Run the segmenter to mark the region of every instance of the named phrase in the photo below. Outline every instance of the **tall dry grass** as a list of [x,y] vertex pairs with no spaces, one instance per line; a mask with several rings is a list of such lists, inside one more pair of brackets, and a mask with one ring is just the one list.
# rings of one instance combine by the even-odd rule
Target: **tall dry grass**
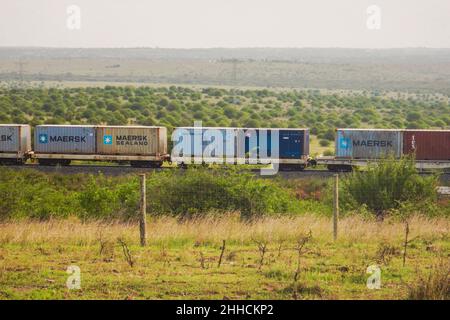
[[[332,241],[332,222],[331,218],[308,215],[293,217],[269,217],[250,222],[241,221],[237,215],[231,214],[223,217],[205,217],[181,221],[171,217],[149,218],[147,226],[149,243],[158,243],[162,241],[183,242],[192,241],[221,243],[224,239],[232,242],[249,243],[256,239],[263,238],[269,241],[288,240],[294,241],[301,235],[310,230],[315,240]],[[90,245],[98,242],[99,238],[107,239],[121,237],[126,239],[133,245],[138,244],[139,238],[139,229],[137,223],[132,223],[96,221],[84,223],[75,219],[66,220],[52,220],[44,222],[30,221],[16,221],[4,222],[0,224],[0,244],[37,244],[41,243],[80,244]],[[377,241],[381,240],[400,241],[404,238],[404,224],[397,220],[387,220],[380,222],[356,216],[350,216],[340,219],[339,224],[339,241],[356,242]],[[448,237],[450,233],[450,220],[443,218],[426,218],[422,216],[415,216],[410,219],[410,237],[437,238]]]

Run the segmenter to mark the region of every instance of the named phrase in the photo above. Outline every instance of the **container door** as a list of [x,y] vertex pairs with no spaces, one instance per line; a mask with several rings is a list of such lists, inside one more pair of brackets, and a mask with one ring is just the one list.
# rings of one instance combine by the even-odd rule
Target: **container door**
[[293,159],[297,159],[301,158],[302,152],[303,146],[302,148],[304,137],[304,133],[300,131],[296,131],[292,130],[293,131],[280,130],[280,158]]
[[20,151],[19,126],[1,126],[0,129],[0,152],[16,152]]

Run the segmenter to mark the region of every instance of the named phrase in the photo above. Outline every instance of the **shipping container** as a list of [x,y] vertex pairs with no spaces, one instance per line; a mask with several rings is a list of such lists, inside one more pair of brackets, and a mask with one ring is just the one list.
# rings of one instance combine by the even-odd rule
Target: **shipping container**
[[398,158],[402,155],[402,146],[403,142],[402,138],[403,134],[402,130],[394,129],[337,129],[335,144],[337,158],[364,159],[378,159],[390,156]]
[[54,154],[52,153],[65,154],[96,154],[96,135],[95,126],[83,125],[39,125],[35,127],[34,148],[35,153]]
[[[284,159],[298,159],[307,158],[309,155],[309,129],[301,128],[292,129],[276,128],[249,128],[244,129],[245,139],[245,154],[257,154],[259,158],[263,159],[268,157],[271,158],[275,146],[273,144],[272,137],[276,131],[278,134],[278,156],[275,158]],[[252,139],[253,134],[256,138]]]
[[415,154],[416,160],[450,160],[450,130],[405,130],[403,136],[403,150],[404,154]]
[[[260,159],[266,159],[270,160],[273,156],[277,159],[286,159],[299,160],[307,158],[309,154],[309,129],[303,129],[256,128],[235,128],[213,127],[180,127],[175,130],[172,136],[174,143],[174,160],[177,157],[199,157],[205,162],[220,161],[224,156],[228,162],[232,162],[237,158],[241,159],[250,158],[255,160]],[[274,145],[272,139],[273,132],[278,132],[278,140],[275,142],[278,146],[278,155],[273,154]],[[216,137],[220,139],[218,143]],[[221,153],[217,151],[221,149]]]
[[20,153],[24,154],[31,151],[31,129],[29,125],[13,124],[0,124],[0,153]]
[[167,130],[165,127],[147,126],[97,126],[97,153],[101,155],[121,155],[158,156],[167,154]]
[[180,127],[175,129],[172,135],[172,139],[174,147],[172,155],[176,161],[176,157],[185,157],[187,161],[192,157],[198,157],[208,162],[222,162],[224,157],[228,160],[234,160],[237,153],[237,143],[236,139],[237,135],[237,128],[215,127]]

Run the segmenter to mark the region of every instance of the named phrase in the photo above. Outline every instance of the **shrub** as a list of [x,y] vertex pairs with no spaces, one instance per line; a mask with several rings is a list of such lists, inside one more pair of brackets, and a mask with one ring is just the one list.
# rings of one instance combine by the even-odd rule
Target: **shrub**
[[148,188],[150,211],[154,213],[167,213],[175,215],[188,216],[213,212],[220,212],[239,211],[243,217],[250,217],[265,214],[294,212],[296,208],[296,199],[288,190],[281,187],[272,181],[255,178],[249,173],[230,170],[225,172],[199,168],[201,169],[190,169],[183,172],[175,171],[157,172],[148,177]]
[[378,216],[383,216],[388,210],[400,208],[402,204],[408,202],[417,204],[429,202],[435,202],[437,197],[436,188],[439,178],[435,175],[424,177],[419,175],[415,167],[415,162],[413,158],[409,157],[405,157],[399,160],[390,158],[384,159],[375,164],[369,165],[366,171],[354,172],[342,180],[341,188],[342,188],[341,196],[344,207],[355,209],[364,205]]
[[330,141],[328,140],[323,140],[323,139],[319,141],[320,146],[324,147],[328,147],[330,145]]
[[435,265],[427,276],[421,275],[417,281],[412,285],[408,286],[409,292],[408,299],[413,300],[450,300],[450,273],[449,269],[450,265],[447,261],[447,263],[442,263],[438,265]]
[[[101,219],[105,218],[136,219],[139,205],[139,186],[137,176],[110,177],[87,175],[69,175],[47,174],[26,170],[19,172],[2,168],[0,172],[0,219],[27,217],[41,219],[56,217],[64,218],[73,215],[85,219]],[[302,207],[293,190],[282,186],[273,180],[255,178],[249,171],[227,170],[210,170],[206,168],[185,170],[169,170],[162,172],[154,172],[147,175],[148,212],[152,214],[168,214],[188,217],[193,215],[237,211],[245,218],[267,214],[299,212]]]

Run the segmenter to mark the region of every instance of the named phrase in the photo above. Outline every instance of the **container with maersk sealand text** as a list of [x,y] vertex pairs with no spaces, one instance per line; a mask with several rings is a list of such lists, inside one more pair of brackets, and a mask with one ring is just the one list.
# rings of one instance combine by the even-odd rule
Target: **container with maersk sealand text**
[[115,155],[158,156],[167,154],[167,130],[165,127],[149,126],[98,126],[96,131],[97,137],[97,153],[101,155]]
[[336,158],[361,159],[377,159],[384,158],[388,156],[393,156],[398,159],[402,154],[403,134],[402,130],[394,129],[336,129],[337,132],[335,144],[336,148]]
[[95,126],[83,125],[39,125],[35,127],[34,142],[34,153],[39,154],[96,154],[96,133]]

